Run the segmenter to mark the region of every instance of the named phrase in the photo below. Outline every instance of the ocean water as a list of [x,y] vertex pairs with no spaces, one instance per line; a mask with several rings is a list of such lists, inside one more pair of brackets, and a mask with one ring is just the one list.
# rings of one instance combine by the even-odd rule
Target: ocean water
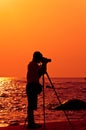
[[[50,106],[57,104],[59,105],[59,103],[58,99],[59,98],[60,101],[63,102],[66,100],[75,99],[79,99],[85,101],[86,101],[86,79],[82,78],[50,78],[51,81],[54,86],[54,89],[52,89],[50,81],[45,77],[44,94],[45,94],[43,97],[43,92],[39,95],[38,100],[38,108],[36,112],[35,113],[35,118],[36,122],[40,122],[39,123],[44,121],[44,114],[43,103],[43,99],[45,99],[45,104],[44,102],[45,110],[45,120],[46,122],[59,121],[66,121],[67,119],[63,111],[52,110],[51,111]],[[26,87],[26,81],[24,78],[20,79],[21,78],[5,77],[1,77],[0,80],[0,126],[5,125],[25,123],[25,121],[27,117],[27,98],[25,89]],[[85,119],[86,121],[86,110],[80,110],[78,111],[66,111],[66,113],[70,121],[75,120],[81,120]],[[56,97],[55,92],[59,95],[58,96],[58,98]],[[42,83],[42,80],[41,81]]]

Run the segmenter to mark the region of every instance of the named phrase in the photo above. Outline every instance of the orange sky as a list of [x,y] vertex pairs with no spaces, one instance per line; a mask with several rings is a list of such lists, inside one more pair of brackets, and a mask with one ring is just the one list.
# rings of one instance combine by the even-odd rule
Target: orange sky
[[86,0],[33,0],[0,0],[0,76],[8,76],[25,77],[27,69],[27,65],[30,60],[31,60],[33,52],[36,50],[39,50],[43,53],[45,57],[48,57],[52,59],[52,63],[48,63],[48,72],[51,77],[85,77],[86,75]]

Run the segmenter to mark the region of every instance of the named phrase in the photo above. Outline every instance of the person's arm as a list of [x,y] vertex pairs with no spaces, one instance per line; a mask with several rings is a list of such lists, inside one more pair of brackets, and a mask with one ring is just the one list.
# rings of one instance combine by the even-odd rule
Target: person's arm
[[39,77],[43,76],[42,75],[46,73],[46,63],[42,63],[41,67],[40,65],[39,68]]

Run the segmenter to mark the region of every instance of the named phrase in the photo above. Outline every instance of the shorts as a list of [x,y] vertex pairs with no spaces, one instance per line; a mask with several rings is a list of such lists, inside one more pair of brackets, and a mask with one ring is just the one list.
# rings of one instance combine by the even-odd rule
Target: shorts
[[38,94],[37,96],[36,92],[34,88],[34,84],[32,83],[28,83],[26,86],[26,91],[28,102],[28,108],[32,110],[36,110],[37,108]]

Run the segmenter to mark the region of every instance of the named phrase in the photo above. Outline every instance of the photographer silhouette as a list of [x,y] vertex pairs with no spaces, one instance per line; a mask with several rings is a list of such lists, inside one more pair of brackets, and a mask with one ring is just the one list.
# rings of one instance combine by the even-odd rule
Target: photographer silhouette
[[28,64],[27,77],[26,91],[27,95],[28,105],[27,115],[28,119],[28,128],[37,128],[41,127],[41,125],[36,123],[35,124],[34,117],[34,110],[37,110],[37,104],[38,96],[41,92],[42,90],[42,86],[39,82],[40,77],[44,74],[46,73],[46,63],[50,62],[52,60],[50,59],[44,58],[42,54],[38,51],[37,51],[33,53],[33,57],[31,62]]

